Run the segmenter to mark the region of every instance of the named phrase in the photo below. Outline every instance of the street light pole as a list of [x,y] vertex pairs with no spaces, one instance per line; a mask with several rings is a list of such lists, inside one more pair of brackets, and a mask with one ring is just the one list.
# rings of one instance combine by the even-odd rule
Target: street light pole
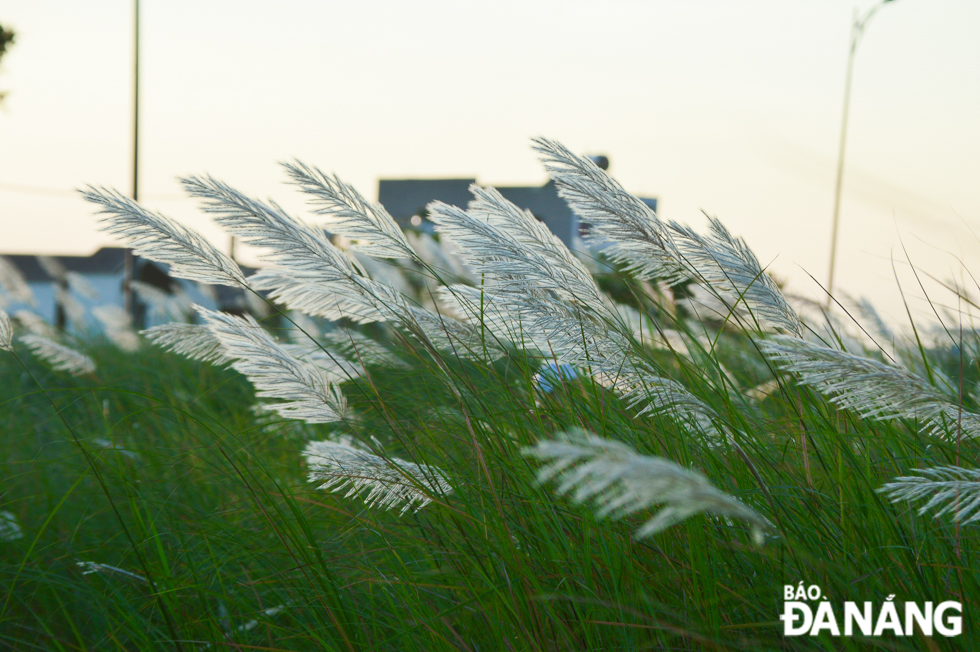
[[855,56],[861,39],[867,26],[874,15],[883,5],[894,0],[883,0],[878,4],[872,7],[863,17],[859,17],[855,8],[852,27],[845,85],[844,102],[839,147],[837,171],[836,177],[829,276],[827,287],[827,308],[829,309],[832,299],[834,281],[839,224],[839,217],[843,174],[853,70]]
[[[134,81],[133,124],[132,197],[135,202],[139,200],[138,170],[139,156],[139,4],[139,0],[134,0]],[[124,308],[130,317],[134,317],[134,307],[132,283],[134,274],[134,258],[132,249],[126,247],[124,255],[123,297]]]

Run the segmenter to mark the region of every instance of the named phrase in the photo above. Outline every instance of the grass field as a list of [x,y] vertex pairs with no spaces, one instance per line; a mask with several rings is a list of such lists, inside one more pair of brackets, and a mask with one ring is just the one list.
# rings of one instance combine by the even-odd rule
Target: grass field
[[[96,371],[76,376],[52,370],[19,341],[0,356],[0,508],[16,516],[23,535],[0,542],[0,646],[25,650],[197,650],[209,648],[280,650],[968,650],[978,648],[977,529],[963,505],[977,496],[976,480],[956,489],[954,513],[916,515],[923,502],[891,501],[878,488],[919,468],[976,465],[978,448],[971,431],[979,344],[974,330],[894,341],[881,353],[866,336],[862,345],[825,333],[826,354],[785,333],[796,327],[778,300],[751,295],[758,278],[732,283],[744,313],[724,321],[697,317],[676,305],[686,291],[677,285],[670,299],[652,291],[641,270],[625,272],[596,272],[597,287],[631,309],[652,332],[595,319],[586,300],[576,309],[581,332],[549,350],[516,334],[502,344],[489,309],[490,270],[478,281],[477,343],[467,351],[441,344],[418,315],[400,307],[384,322],[346,328],[368,335],[388,356],[367,358],[351,340],[359,372],[331,381],[347,402],[328,423],[309,423],[254,409],[259,374],[242,353],[236,371],[149,345],[127,353],[98,336],[73,342],[96,363]],[[535,449],[580,429],[633,448],[612,461],[638,473],[648,455],[697,471],[745,511],[719,514],[676,500],[683,514],[653,534],[638,535],[659,509],[648,499],[619,517],[597,517],[618,494],[592,486],[592,494],[556,493],[561,477],[540,483]],[[919,603],[957,600],[964,606],[961,635],[784,636],[782,621],[785,585],[818,585],[830,602]],[[325,492],[308,480],[310,441],[355,442],[366,467],[335,474],[342,491]],[[609,378],[612,363],[647,371],[629,392]],[[364,504],[368,489],[345,496],[361,480],[393,500],[393,510]],[[208,325],[232,358],[235,348],[227,327]],[[372,480],[370,463],[394,472],[395,481]],[[402,512],[400,496],[418,496],[429,504]],[[547,301],[572,303],[559,283]],[[277,319],[267,321],[268,333],[286,338]],[[723,284],[707,273],[695,280],[708,288]],[[836,373],[820,378],[819,354]],[[541,370],[570,359],[563,375]],[[607,342],[621,342],[625,357],[617,360]],[[775,318],[790,327],[765,328]],[[565,469],[583,469],[581,457]]]

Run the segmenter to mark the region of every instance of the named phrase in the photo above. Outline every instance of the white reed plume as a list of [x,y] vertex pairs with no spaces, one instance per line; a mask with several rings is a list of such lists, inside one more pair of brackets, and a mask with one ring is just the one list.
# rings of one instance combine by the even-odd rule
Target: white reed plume
[[359,242],[353,245],[355,250],[368,256],[379,258],[418,258],[398,225],[381,205],[368,202],[351,186],[342,181],[336,176],[327,175],[317,168],[298,162],[283,164],[293,182],[312,198],[311,203],[316,207],[315,212],[326,217],[326,225],[330,232]]
[[113,451],[130,459],[135,460],[140,460],[140,454],[118,446],[111,440],[107,438],[97,438],[90,441],[93,445],[99,448]]
[[522,451],[525,456],[549,462],[537,472],[537,480],[542,484],[554,479],[560,483],[555,491],[559,495],[571,494],[573,502],[579,504],[589,501],[597,508],[596,517],[621,518],[659,504],[665,506],[634,534],[637,539],[655,534],[701,512],[722,516],[732,516],[745,520],[751,525],[755,542],[762,543],[764,531],[772,527],[765,518],[732,496],[717,489],[700,473],[684,468],[667,459],[641,455],[624,443],[601,438],[581,428],[557,433],[554,440],[543,441]]
[[361,322],[381,320],[374,296],[358,284],[359,274],[349,256],[328,241],[321,230],[309,226],[290,216],[275,204],[257,201],[210,177],[190,177],[181,180],[188,194],[203,199],[204,210],[214,215],[217,222],[228,231],[255,246],[267,248],[262,258],[278,266],[264,269],[249,278],[252,289],[269,292],[272,299],[281,301],[292,309],[333,320],[345,317]]
[[718,415],[696,396],[679,383],[662,376],[645,361],[632,358],[618,370],[611,362],[604,365],[601,376],[597,379],[621,394],[630,408],[637,410],[638,417],[647,414],[666,414],[692,433],[702,433],[708,437],[712,444],[718,444],[725,433],[714,425]]
[[84,330],[86,326],[86,322],[85,315],[86,311],[83,305],[68,291],[62,285],[57,285],[54,292],[55,303],[63,309],[69,323],[79,330]]
[[942,507],[933,515],[937,518],[947,513],[952,513],[954,520],[966,524],[980,519],[980,470],[955,467],[937,467],[928,469],[915,469],[921,476],[901,476],[876,490],[886,495],[891,502],[929,500],[917,510],[920,516],[937,508]]
[[404,328],[420,339],[440,348],[453,348],[459,352],[469,350],[476,333],[473,328],[440,317],[410,304],[407,299],[389,286],[362,275],[348,255],[327,241],[323,234],[289,216],[274,203],[267,204],[248,197],[223,183],[210,178],[190,177],[181,181],[191,195],[204,199],[203,206],[225,228],[254,245],[270,249],[265,258],[276,263],[280,268],[263,270],[249,279],[253,288],[270,291],[273,298],[283,301],[292,309],[331,319],[347,316],[343,311],[350,310],[364,322],[377,315]]
[[141,575],[116,567],[109,565],[91,561],[78,561],[75,565],[82,569],[82,575],[97,574],[118,575],[145,584],[151,584],[146,578]]
[[320,337],[321,330],[318,324],[309,316],[299,311],[292,311],[286,315],[287,323],[285,326],[285,335],[287,339],[296,343],[302,343],[312,339],[316,339]]
[[[469,315],[471,322],[482,327],[489,326],[496,337],[518,343],[530,342],[542,352],[556,355],[561,362],[579,364],[584,360],[605,359],[605,355],[594,352],[590,357],[585,350],[599,346],[622,349],[612,342],[606,322],[610,314],[599,290],[590,274],[546,228],[529,213],[513,205],[492,189],[484,189],[474,185],[470,188],[476,197],[467,211],[437,202],[428,205],[429,216],[442,236],[453,241],[465,262],[482,273],[483,285],[479,288],[455,285],[440,292],[440,298]],[[588,321],[587,334],[582,338],[580,327]]]
[[371,279],[382,283],[392,288],[395,292],[407,296],[413,295],[415,291],[403,272],[403,268],[398,265],[383,259],[379,260],[364,254],[355,248],[352,252],[357,263]]
[[165,291],[151,284],[136,280],[132,280],[131,285],[138,298],[149,306],[151,314],[158,315],[174,321],[180,321],[185,320],[192,309],[192,302],[186,293],[179,290],[172,294]]
[[105,334],[109,340],[122,350],[131,352],[137,350],[140,345],[139,337],[133,330],[131,316],[126,310],[119,306],[109,304],[93,308],[92,313],[103,325]]
[[348,360],[335,351],[314,341],[308,340],[300,343],[278,343],[281,348],[296,359],[314,366],[321,370],[328,381],[332,383],[340,383],[360,376],[363,372],[361,366]]
[[227,355],[235,358],[232,367],[247,377],[257,390],[256,395],[261,398],[281,399],[285,402],[266,404],[266,408],[275,411],[285,418],[299,419],[311,423],[323,423],[341,420],[346,410],[346,402],[338,387],[316,366],[299,361],[274,341],[254,319],[248,316],[243,318],[198,307],[198,311],[215,337],[219,340]]
[[230,364],[233,358],[226,354],[220,342],[207,326],[182,323],[169,323],[141,331],[144,336],[156,345],[188,358],[220,365]]
[[498,283],[505,283],[509,290],[517,292],[528,290],[553,292],[559,299],[574,305],[581,305],[599,313],[605,312],[605,306],[592,276],[584,266],[550,230],[530,213],[514,205],[492,188],[482,188],[474,184],[469,187],[475,198],[465,210],[434,201],[429,207],[429,219],[434,222],[439,232],[460,247],[464,261]]
[[32,333],[50,338],[54,338],[58,337],[58,332],[41,316],[33,312],[26,310],[18,310],[13,315],[20,325]]
[[103,230],[121,238],[139,255],[151,260],[169,265],[172,276],[208,284],[244,286],[245,279],[238,265],[199,234],[157,212],[147,210],[132,200],[115,191],[103,188],[99,189],[91,187],[81,192],[85,199],[101,207]]
[[406,237],[413,250],[417,252],[418,256],[425,265],[441,276],[448,274],[458,279],[473,283],[478,282],[478,276],[465,266],[455,250],[451,250],[443,241],[437,241],[427,233],[407,232]]
[[643,280],[655,278],[677,280],[690,276],[714,291],[727,295],[732,300],[742,300],[761,322],[789,333],[802,335],[803,331],[798,317],[786,301],[777,285],[762,269],[755,256],[742,239],[733,237],[718,220],[710,217],[710,235],[706,237],[676,223],[664,224],[648,206],[631,195],[589,159],[577,156],[559,143],[538,137],[533,142],[546,168],[556,183],[559,193],[592,229],[588,237],[590,243],[605,247],[604,251]]
[[[287,607],[284,603],[275,607],[269,608],[262,611],[262,615],[266,617],[272,617],[286,611]],[[237,627],[236,630],[242,632],[246,632],[256,628],[260,623],[258,620],[252,619]]]
[[583,264],[569,252],[562,242],[528,212],[513,205],[494,190],[470,186],[475,198],[466,211],[437,202],[429,204],[429,216],[440,233],[461,248],[461,257],[472,267],[483,270],[483,287],[453,286],[439,293],[442,300],[452,301],[476,323],[488,328],[496,338],[535,347],[547,357],[591,371],[599,380],[625,394],[633,407],[645,402],[642,411],[677,411],[684,425],[698,424],[708,435],[718,434],[712,423],[714,412],[679,384],[661,377],[655,370],[636,355],[626,334],[631,334],[631,327],[623,321]]
[[638,276],[645,279],[660,278],[680,280],[684,275],[676,254],[671,233],[648,206],[631,194],[590,160],[576,155],[559,143],[543,138],[535,138],[533,148],[540,154],[542,162],[556,184],[559,194],[580,217],[592,227],[586,241],[602,246],[604,252]]
[[23,532],[16,515],[9,511],[4,510],[0,512],[0,542],[11,542],[23,538]]
[[67,270],[62,263],[52,256],[42,255],[36,255],[35,259],[48,276],[52,279],[56,281],[64,280]]
[[5,311],[0,310],[0,349],[8,351],[13,351],[12,341],[13,337],[13,326],[9,317]]
[[775,336],[770,339],[759,343],[762,351],[782,369],[795,373],[801,382],[830,397],[831,401],[841,408],[853,410],[862,417],[880,420],[903,418],[932,420],[939,416],[952,403],[953,399],[906,369],[789,336]]
[[284,304],[293,310],[334,321],[345,318],[357,323],[368,323],[386,320],[376,300],[348,278],[327,280],[317,279],[314,273],[297,273],[291,269],[271,267],[260,270],[248,278],[249,283],[253,290],[268,292],[270,299]]
[[94,300],[98,298],[99,294],[97,290],[84,275],[76,272],[68,271],[65,275],[65,279],[69,288],[78,294],[88,299]]
[[891,344],[896,340],[895,335],[892,329],[887,325],[870,300],[865,297],[858,299],[851,299],[851,301],[864,321],[869,322],[873,332],[885,341],[878,341],[879,345]]
[[957,436],[972,438],[980,437],[980,415],[964,409],[956,404],[948,404],[922,428],[922,432],[934,437],[950,440],[956,440]]
[[675,234],[674,240],[683,263],[694,272],[694,277],[713,291],[727,297],[732,303],[743,302],[751,313],[763,325],[767,325],[797,336],[803,336],[803,327],[796,312],[791,308],[776,283],[763,269],[752,251],[742,238],[735,238],[718,219],[709,216],[710,234],[705,237],[688,228],[672,222],[671,227]]
[[8,298],[15,302],[25,303],[32,306],[36,306],[36,300],[32,291],[19,269],[11,262],[6,258],[0,255],[0,288],[6,294]]
[[309,226],[290,216],[274,202],[265,203],[251,198],[222,182],[209,177],[192,176],[180,179],[188,195],[202,199],[203,210],[213,215],[216,222],[230,232],[255,246],[269,249],[261,257],[293,272],[306,274],[311,281],[327,282],[345,280],[354,273],[353,263],[346,254],[329,243],[321,230]]
[[244,294],[244,302],[250,314],[260,319],[264,319],[272,315],[275,309],[265,297],[258,293],[246,291]]
[[58,343],[44,336],[31,333],[21,336],[20,340],[26,344],[35,355],[51,365],[53,369],[70,373],[77,376],[94,373],[96,369],[96,363],[88,356],[67,346]]
[[394,352],[378,342],[354,330],[342,328],[337,328],[323,333],[322,339],[329,347],[342,355],[348,360],[366,365],[391,366],[407,366],[405,362],[400,359]]
[[723,322],[743,324],[751,324],[751,315],[744,302],[731,300],[729,296],[715,290],[695,283],[688,286],[685,290],[684,295],[676,299],[675,305],[684,308],[691,316],[694,321],[703,329],[703,324],[714,322]]
[[380,506],[387,510],[401,505],[400,515],[409,510],[417,511],[431,502],[433,498],[451,493],[453,490],[445,473],[434,467],[416,464],[392,457],[387,458],[372,454],[356,445],[348,437],[335,441],[310,442],[304,451],[309,470],[309,482],[323,482],[317,488],[334,492],[346,490],[345,497],[357,494],[366,488],[370,490],[363,500],[368,507]]

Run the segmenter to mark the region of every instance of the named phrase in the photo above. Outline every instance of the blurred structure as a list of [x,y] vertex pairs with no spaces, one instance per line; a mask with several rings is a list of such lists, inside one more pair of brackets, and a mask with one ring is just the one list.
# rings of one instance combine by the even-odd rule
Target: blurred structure
[[[426,222],[426,205],[435,200],[464,208],[472,198],[468,189],[471,184],[476,183],[476,179],[382,179],[379,183],[378,201],[404,229],[411,226],[427,231],[432,229]],[[555,184],[549,180],[544,186],[494,186],[504,197],[519,207],[529,211],[567,245],[571,247],[575,238],[584,233],[578,218],[558,194]],[[609,157],[602,155],[589,157],[602,169],[607,170],[609,166]],[[656,212],[657,198],[639,198]]]
[[[103,247],[90,256],[63,256],[3,255],[4,259],[17,270],[33,294],[32,302],[10,298],[5,309],[13,314],[20,310],[30,311],[62,330],[70,326],[73,330],[102,329],[99,321],[93,317],[93,309],[107,305],[124,306],[125,248]],[[239,313],[250,311],[252,306],[242,291],[231,288],[216,288],[169,277],[167,266],[136,256],[133,260],[133,283],[138,288],[134,295],[134,326],[141,328],[180,319],[181,314],[190,315],[192,305],[196,303],[207,308]]]
[[[0,60],[2,60],[7,48],[15,43],[16,35],[12,29],[8,29],[0,25]],[[1,105],[7,93],[6,91],[0,90],[0,103]]]

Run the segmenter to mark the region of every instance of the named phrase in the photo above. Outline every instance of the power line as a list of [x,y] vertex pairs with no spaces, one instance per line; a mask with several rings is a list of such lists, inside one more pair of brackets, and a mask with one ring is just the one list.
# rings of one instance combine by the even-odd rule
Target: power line
[[0,190],[4,191],[30,194],[69,197],[78,197],[78,193],[73,190],[68,190],[29,185],[17,184],[0,183]]
[[[76,190],[21,184],[0,183],[0,191],[47,196],[72,197],[81,198]],[[188,196],[176,193],[145,193],[141,195],[144,200],[155,200],[159,201],[180,200],[186,200],[193,199]]]

